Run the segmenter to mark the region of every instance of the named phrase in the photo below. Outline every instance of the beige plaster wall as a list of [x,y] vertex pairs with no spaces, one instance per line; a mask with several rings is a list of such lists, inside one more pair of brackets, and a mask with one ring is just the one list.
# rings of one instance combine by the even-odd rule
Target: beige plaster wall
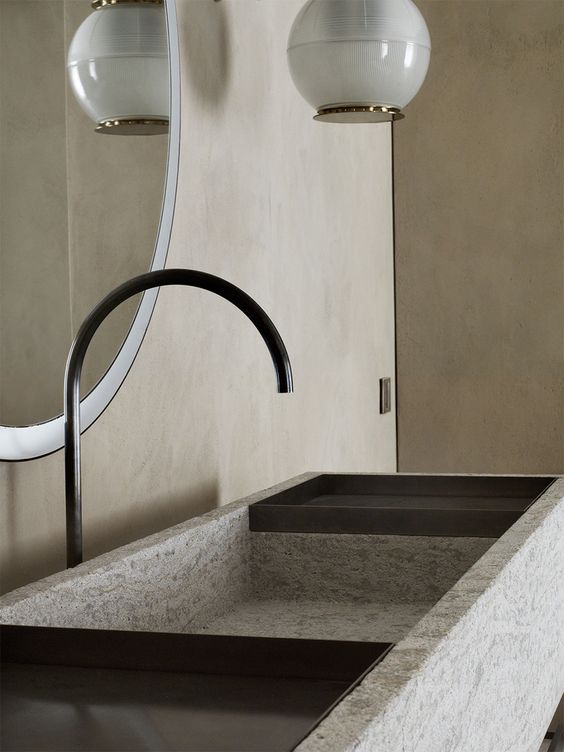
[[[11,425],[47,419],[62,402],[61,382],[67,352],[72,340],[68,262],[67,183],[64,65],[64,3],[59,0],[0,0],[0,423]],[[37,383],[38,371],[42,380]]]
[[431,68],[423,89],[408,108],[406,119],[394,126],[396,219],[399,446],[399,466],[402,471],[564,473],[563,361],[562,356],[564,313],[563,218],[562,61],[562,2],[550,0],[416,0],[430,27],[433,46]]
[[[85,316],[106,293],[126,279],[147,270],[152,256],[159,221],[166,165],[167,136],[126,138],[100,136],[76,101],[66,78],[66,52],[77,28],[92,11],[89,0],[0,0],[0,424],[23,425],[49,419],[62,413],[62,383],[69,346]],[[128,302],[110,317],[97,336],[85,364],[83,394],[88,392],[110,365],[130,325],[138,301]]]
[[[183,289],[162,290],[142,349],[122,389],[102,417],[84,436],[84,501],[86,553],[88,557],[307,470],[395,470],[395,417],[378,415],[378,379],[394,370],[390,127],[346,127],[313,123],[311,111],[293,88],[284,58],[287,33],[302,0],[221,0],[178,0],[182,60],[183,116],[179,188],[169,265],[191,267],[218,273],[244,288],[268,310],[285,340],[294,364],[296,394],[278,396],[269,355],[253,328],[240,313],[208,293]],[[63,455],[57,455],[23,464],[0,465],[3,590],[64,567]]]

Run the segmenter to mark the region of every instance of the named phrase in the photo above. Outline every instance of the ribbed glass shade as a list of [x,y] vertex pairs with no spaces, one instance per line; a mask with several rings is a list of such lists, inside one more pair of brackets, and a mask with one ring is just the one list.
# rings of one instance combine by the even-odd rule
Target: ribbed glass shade
[[98,126],[97,130],[119,133],[157,133],[166,131],[169,117],[169,70],[165,11],[163,6],[124,3],[100,8],[87,17],[77,31],[70,45],[67,64],[72,89],[81,107]]
[[338,122],[358,122],[391,119],[415,96],[424,81],[429,64],[431,45],[429,33],[424,19],[412,0],[309,0],[296,17],[290,33],[288,45],[288,61],[291,74],[298,91],[318,111],[318,118]]

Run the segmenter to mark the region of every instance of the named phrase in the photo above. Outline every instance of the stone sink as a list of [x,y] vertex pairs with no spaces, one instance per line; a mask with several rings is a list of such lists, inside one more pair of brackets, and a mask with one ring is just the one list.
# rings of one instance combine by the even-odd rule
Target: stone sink
[[[561,627],[564,616],[564,567],[563,563],[564,479],[513,477],[513,481],[527,489],[521,502],[502,499],[492,529],[465,517],[469,503],[444,505],[450,520],[445,528],[441,516],[435,526],[428,514],[441,487],[453,482],[485,484],[486,478],[453,476],[349,476],[308,473],[0,597],[0,624],[11,625],[325,641],[346,642],[393,644],[392,648],[331,705],[294,750],[310,752],[537,752],[564,688],[564,650]],[[335,510],[365,508],[357,517],[344,514],[344,533],[335,524]],[[417,535],[417,515],[411,529],[404,528],[406,516],[421,511],[425,535]],[[412,488],[407,496],[388,483],[403,483]],[[278,748],[273,740],[265,739],[264,752]],[[421,487],[421,504],[411,501]],[[477,511],[488,511],[488,505],[477,503]]]

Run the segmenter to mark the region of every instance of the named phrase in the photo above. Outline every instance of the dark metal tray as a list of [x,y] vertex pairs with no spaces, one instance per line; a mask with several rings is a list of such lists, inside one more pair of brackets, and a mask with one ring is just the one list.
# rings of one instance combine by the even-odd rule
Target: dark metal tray
[[555,478],[541,477],[469,476],[413,476],[397,475],[322,475],[249,506],[249,522],[251,531],[439,536],[500,537],[552,483]]
[[2,671],[0,703],[0,749],[8,751],[75,752],[134,752],[138,750],[175,750],[187,752],[282,752],[292,750],[392,647],[390,643],[374,643],[93,630],[14,626],[1,626],[0,630]]

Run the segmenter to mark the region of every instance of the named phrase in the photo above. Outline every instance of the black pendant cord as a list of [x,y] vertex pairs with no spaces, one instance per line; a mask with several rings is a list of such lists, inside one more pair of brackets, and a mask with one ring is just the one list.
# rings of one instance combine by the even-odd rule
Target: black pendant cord
[[156,287],[180,285],[208,290],[229,301],[249,318],[261,335],[271,355],[276,373],[278,393],[288,393],[293,391],[292,369],[284,342],[268,315],[253,299],[239,288],[223,279],[207,273],[185,269],[166,269],[151,272],[135,277],[121,285],[106,296],[92,311],[83,322],[71,347],[66,366],[64,390],[65,486],[67,545],[67,567],[74,567],[82,562],[81,446],[80,441],[80,382],[83,363],[90,343],[99,326],[116,307],[133,296]]

